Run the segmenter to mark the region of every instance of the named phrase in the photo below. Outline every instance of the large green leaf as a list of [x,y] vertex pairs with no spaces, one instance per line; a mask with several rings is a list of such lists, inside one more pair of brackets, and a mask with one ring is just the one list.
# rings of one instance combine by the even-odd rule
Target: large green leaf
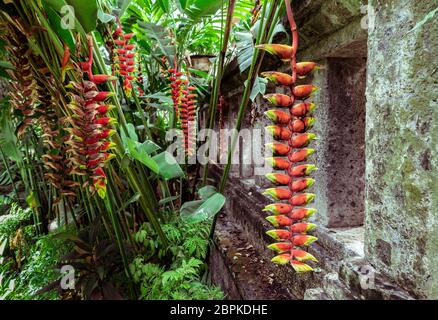
[[170,11],[169,0],[157,0],[157,2],[160,7],[165,13],[169,13]]
[[251,100],[254,101],[256,97],[260,94],[265,94],[268,82],[268,80],[257,76],[254,82],[250,97]]
[[17,140],[15,135],[14,130],[11,125],[12,122],[8,108],[2,108],[0,114],[0,143],[3,153],[11,159],[19,163],[23,162],[22,161],[22,156],[20,151],[18,147]]
[[207,16],[215,14],[220,8],[222,4],[222,1],[202,0],[192,0],[189,5],[186,4],[185,12],[187,16],[194,20],[197,20]]
[[74,53],[76,48],[74,38],[70,30],[68,30],[62,27],[61,22],[61,18],[59,15],[49,4],[43,3],[44,8],[46,12],[50,24],[54,30],[57,34],[70,49],[71,52]]
[[139,148],[140,143],[137,142],[129,138],[126,138],[126,142],[129,155],[143,164],[149,168],[153,172],[158,174],[160,170],[160,168],[155,160],[149,156],[149,154],[145,151]]
[[217,193],[217,189],[213,186],[209,185],[207,185],[198,190],[198,193],[201,200],[205,200],[207,199],[216,193]]
[[97,25],[97,19],[98,9],[97,0],[66,0],[68,4],[74,7],[75,11],[75,15],[78,20],[81,24],[83,28],[86,33],[93,31]]
[[171,153],[165,151],[153,157],[153,159],[157,164],[159,168],[159,175],[168,180],[184,176],[184,173],[180,166],[176,160]]
[[181,207],[180,214],[182,220],[189,223],[195,223],[199,222],[204,221],[213,217],[221,210],[224,205],[226,200],[224,196],[220,193],[216,193],[210,197],[206,200],[199,200],[195,201],[187,202]]

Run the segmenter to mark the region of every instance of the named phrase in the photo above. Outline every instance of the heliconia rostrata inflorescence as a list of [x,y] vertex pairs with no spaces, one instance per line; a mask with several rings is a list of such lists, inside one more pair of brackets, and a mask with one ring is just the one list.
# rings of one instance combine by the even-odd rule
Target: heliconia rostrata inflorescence
[[[116,120],[108,116],[108,111],[114,107],[105,103],[108,98],[114,95],[114,93],[99,90],[98,85],[114,80],[114,76],[104,75],[95,75],[92,73],[93,59],[93,42],[90,36],[88,43],[89,48],[88,59],[84,62],[79,62],[78,67],[73,69],[78,73],[79,82],[72,81],[66,86],[69,90],[68,95],[70,99],[69,106],[72,115],[65,118],[66,127],[65,130],[69,133],[65,139],[68,146],[66,152],[68,155],[68,165],[71,169],[70,174],[80,175],[85,177],[83,187],[88,186],[92,194],[97,193],[103,198],[106,196],[107,182],[107,177],[103,168],[106,162],[107,162],[116,156],[110,152],[115,146],[109,139],[115,132],[111,127]],[[70,59],[67,47],[64,56],[63,68],[65,68]],[[85,80],[85,74],[89,80]]]
[[[184,149],[189,157],[193,156],[195,148],[196,140],[197,119],[196,116],[197,112],[196,87],[190,85],[189,80],[189,74],[185,78],[183,73],[178,70],[176,59],[175,59],[173,68],[169,68],[165,72],[170,83],[171,90],[170,91],[174,107],[174,113],[182,130],[184,137]],[[162,62],[167,62],[164,58]]]
[[268,111],[264,114],[275,124],[267,127],[267,131],[271,133],[276,141],[267,145],[273,151],[274,157],[267,159],[274,169],[283,171],[284,173],[268,173],[266,177],[278,187],[265,190],[265,194],[271,196],[276,202],[265,207],[264,211],[271,213],[266,219],[276,228],[266,233],[278,242],[267,247],[279,254],[271,260],[278,264],[291,264],[295,271],[300,272],[314,271],[312,267],[305,263],[309,261],[316,261],[315,257],[303,249],[318,239],[308,233],[317,226],[306,221],[310,216],[314,214],[317,210],[305,207],[315,199],[315,194],[305,192],[316,182],[309,175],[317,168],[313,164],[303,164],[315,150],[307,147],[317,136],[308,132],[313,126],[315,119],[311,116],[316,105],[306,101],[317,89],[314,85],[297,85],[297,78],[303,78],[317,68],[317,64],[310,62],[296,63],[296,56],[298,41],[297,29],[292,10],[289,0],[285,0],[289,22],[291,26],[293,40],[292,46],[276,44],[265,44],[257,47],[277,56],[282,60],[290,62],[292,71],[291,75],[279,72],[266,72],[261,74],[275,84],[290,88],[290,95],[280,94],[269,94],[264,97],[277,108]]

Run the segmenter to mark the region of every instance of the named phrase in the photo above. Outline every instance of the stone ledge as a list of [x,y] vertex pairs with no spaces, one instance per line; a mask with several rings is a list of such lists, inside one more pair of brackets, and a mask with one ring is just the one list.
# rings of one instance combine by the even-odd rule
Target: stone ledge
[[[261,209],[270,201],[260,193],[261,189],[254,185],[235,178],[230,178],[226,189],[227,203],[218,219],[215,235],[215,246],[212,251],[210,263],[213,282],[221,286],[231,299],[242,299],[246,300],[259,299],[341,299],[345,300],[362,299],[414,299],[408,293],[402,290],[382,275],[375,272],[374,268],[365,261],[363,254],[363,228],[347,228],[329,229],[320,226],[315,233],[319,240],[308,249],[320,261],[315,273],[296,274],[290,266],[275,266],[269,260],[274,256],[265,246],[273,241],[264,233],[272,227],[264,218]],[[221,168],[212,165],[211,174],[217,179],[221,173]],[[370,271],[374,280],[371,284],[367,282]]]

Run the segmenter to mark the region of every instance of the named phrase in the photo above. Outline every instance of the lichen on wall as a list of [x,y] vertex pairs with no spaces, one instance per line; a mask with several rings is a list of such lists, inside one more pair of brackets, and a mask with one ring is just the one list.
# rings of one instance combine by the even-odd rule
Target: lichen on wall
[[375,14],[373,27],[369,29],[366,134],[366,256],[377,269],[395,279],[399,284],[422,298],[438,298],[438,190],[437,186],[438,92],[437,68],[438,64],[438,24],[436,19],[431,19],[420,28],[414,29],[416,24],[437,7],[436,1],[385,1],[371,0],[370,4]]

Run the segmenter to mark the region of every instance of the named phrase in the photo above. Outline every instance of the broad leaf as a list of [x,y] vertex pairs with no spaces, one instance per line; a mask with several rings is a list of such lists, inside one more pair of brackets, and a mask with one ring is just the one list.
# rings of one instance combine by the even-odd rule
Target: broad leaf
[[66,0],[68,4],[74,7],[75,11],[75,15],[78,20],[81,24],[85,32],[88,33],[96,29],[97,23],[97,13],[98,11],[97,0]]
[[265,94],[268,82],[268,80],[264,78],[261,78],[257,76],[254,82],[250,97],[251,100],[254,101],[256,97],[260,94]]
[[180,210],[180,214],[183,221],[190,223],[194,223],[204,221],[213,217],[221,210],[224,205],[226,200],[224,196],[220,193],[216,193],[210,197],[206,200],[192,201],[184,204]]
[[182,177],[184,176],[184,173],[180,166],[176,160],[173,156],[173,155],[166,151],[157,155],[152,158],[157,164],[159,168],[158,173],[159,171],[159,175],[168,180],[175,178]]
[[217,189],[213,186],[209,185],[207,185],[198,190],[198,193],[201,200],[205,200],[207,199],[216,193],[217,193]]

